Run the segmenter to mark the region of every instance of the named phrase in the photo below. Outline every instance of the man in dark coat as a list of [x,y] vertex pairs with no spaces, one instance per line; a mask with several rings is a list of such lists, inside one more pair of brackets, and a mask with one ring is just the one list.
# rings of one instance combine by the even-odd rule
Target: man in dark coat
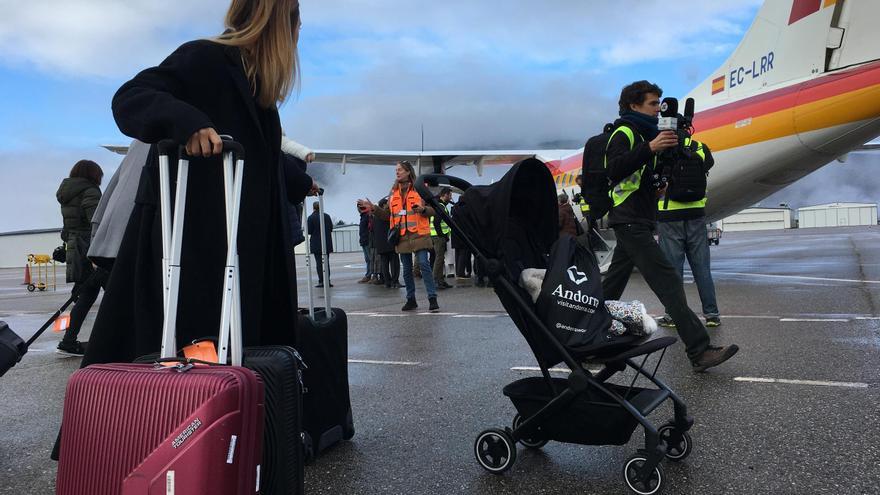
[[[395,251],[395,247],[388,240],[388,236],[390,228],[388,220],[384,220],[374,215],[373,220],[373,225],[374,247],[380,258],[379,262],[381,278],[386,288],[399,288],[400,263],[399,256]],[[386,208],[388,202],[387,198],[384,198],[378,202],[379,207]]]
[[[315,257],[319,283],[315,286],[322,289],[324,282],[324,276],[322,256],[322,250],[320,232],[319,202],[313,202],[313,213],[308,217],[307,226],[309,236],[309,243],[310,253]],[[332,234],[333,226],[331,218],[327,213],[324,213],[324,233],[326,241],[327,257],[327,272],[328,278],[330,273],[329,262],[329,256],[333,251]],[[328,281],[329,287],[333,287],[333,284]]]
[[372,262],[370,250],[370,232],[371,214],[363,211],[358,207],[359,215],[360,213],[359,226],[359,245],[361,246],[363,253],[366,267],[364,277],[357,282],[359,283],[368,283],[371,281],[372,271]]
[[[245,345],[294,343],[296,314],[295,269],[285,202],[298,203],[315,187],[312,180],[294,165],[282,173],[280,162],[281,127],[276,106],[260,107],[244,71],[240,49],[205,40],[186,42],[157,67],[147,69],[122,86],[113,98],[112,111],[122,132],[149,144],[169,137],[182,144],[206,128],[234,137],[246,149],[238,242],[243,336]],[[129,362],[139,356],[159,350],[163,317],[163,275],[157,151],[153,146],[140,182],[137,199],[94,327],[83,365],[102,362]],[[191,157],[181,265],[180,295],[177,322],[178,348],[196,338],[216,335],[219,327],[222,285],[226,253],[223,176],[220,157]],[[176,175],[176,166],[172,166],[172,180]]]

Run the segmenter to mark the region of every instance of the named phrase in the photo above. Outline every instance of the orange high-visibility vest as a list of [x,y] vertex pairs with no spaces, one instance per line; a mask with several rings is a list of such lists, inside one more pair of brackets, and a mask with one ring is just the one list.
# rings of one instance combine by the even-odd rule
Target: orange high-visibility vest
[[429,218],[414,211],[413,206],[422,204],[421,198],[411,185],[406,195],[405,202],[401,195],[399,185],[394,191],[390,198],[389,204],[391,219],[391,227],[400,229],[401,236],[408,231],[420,235],[430,235],[430,225]]

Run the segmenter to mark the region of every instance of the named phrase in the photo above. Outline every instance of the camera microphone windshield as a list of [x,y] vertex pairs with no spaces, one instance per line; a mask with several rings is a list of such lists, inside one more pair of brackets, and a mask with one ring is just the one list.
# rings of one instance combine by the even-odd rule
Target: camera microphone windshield
[[688,119],[692,119],[694,114],[695,100],[692,98],[687,98],[685,101],[685,105],[683,115]]
[[660,131],[669,130],[676,130],[678,123],[676,117],[678,113],[678,99],[671,97],[667,97],[662,100],[660,108],[661,110],[661,116],[658,122],[658,127]]

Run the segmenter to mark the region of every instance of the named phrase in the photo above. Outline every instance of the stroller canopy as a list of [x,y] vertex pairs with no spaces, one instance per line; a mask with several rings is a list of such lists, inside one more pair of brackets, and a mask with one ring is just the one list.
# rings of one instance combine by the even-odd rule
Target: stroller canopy
[[558,236],[558,210],[555,185],[550,172],[544,163],[534,157],[517,162],[499,181],[491,185],[470,187],[462,196],[453,210],[453,216],[463,232],[459,233],[469,238],[485,257],[499,259],[505,264],[514,280],[517,280],[522,269],[529,267],[546,267],[546,256]]

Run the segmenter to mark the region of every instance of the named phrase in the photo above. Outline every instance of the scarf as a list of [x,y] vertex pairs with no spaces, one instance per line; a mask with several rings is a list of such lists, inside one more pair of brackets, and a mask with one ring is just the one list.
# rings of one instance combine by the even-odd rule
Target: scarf
[[633,126],[642,136],[647,141],[651,141],[659,134],[658,123],[658,119],[659,118],[632,111],[627,111],[620,115],[620,119]]

